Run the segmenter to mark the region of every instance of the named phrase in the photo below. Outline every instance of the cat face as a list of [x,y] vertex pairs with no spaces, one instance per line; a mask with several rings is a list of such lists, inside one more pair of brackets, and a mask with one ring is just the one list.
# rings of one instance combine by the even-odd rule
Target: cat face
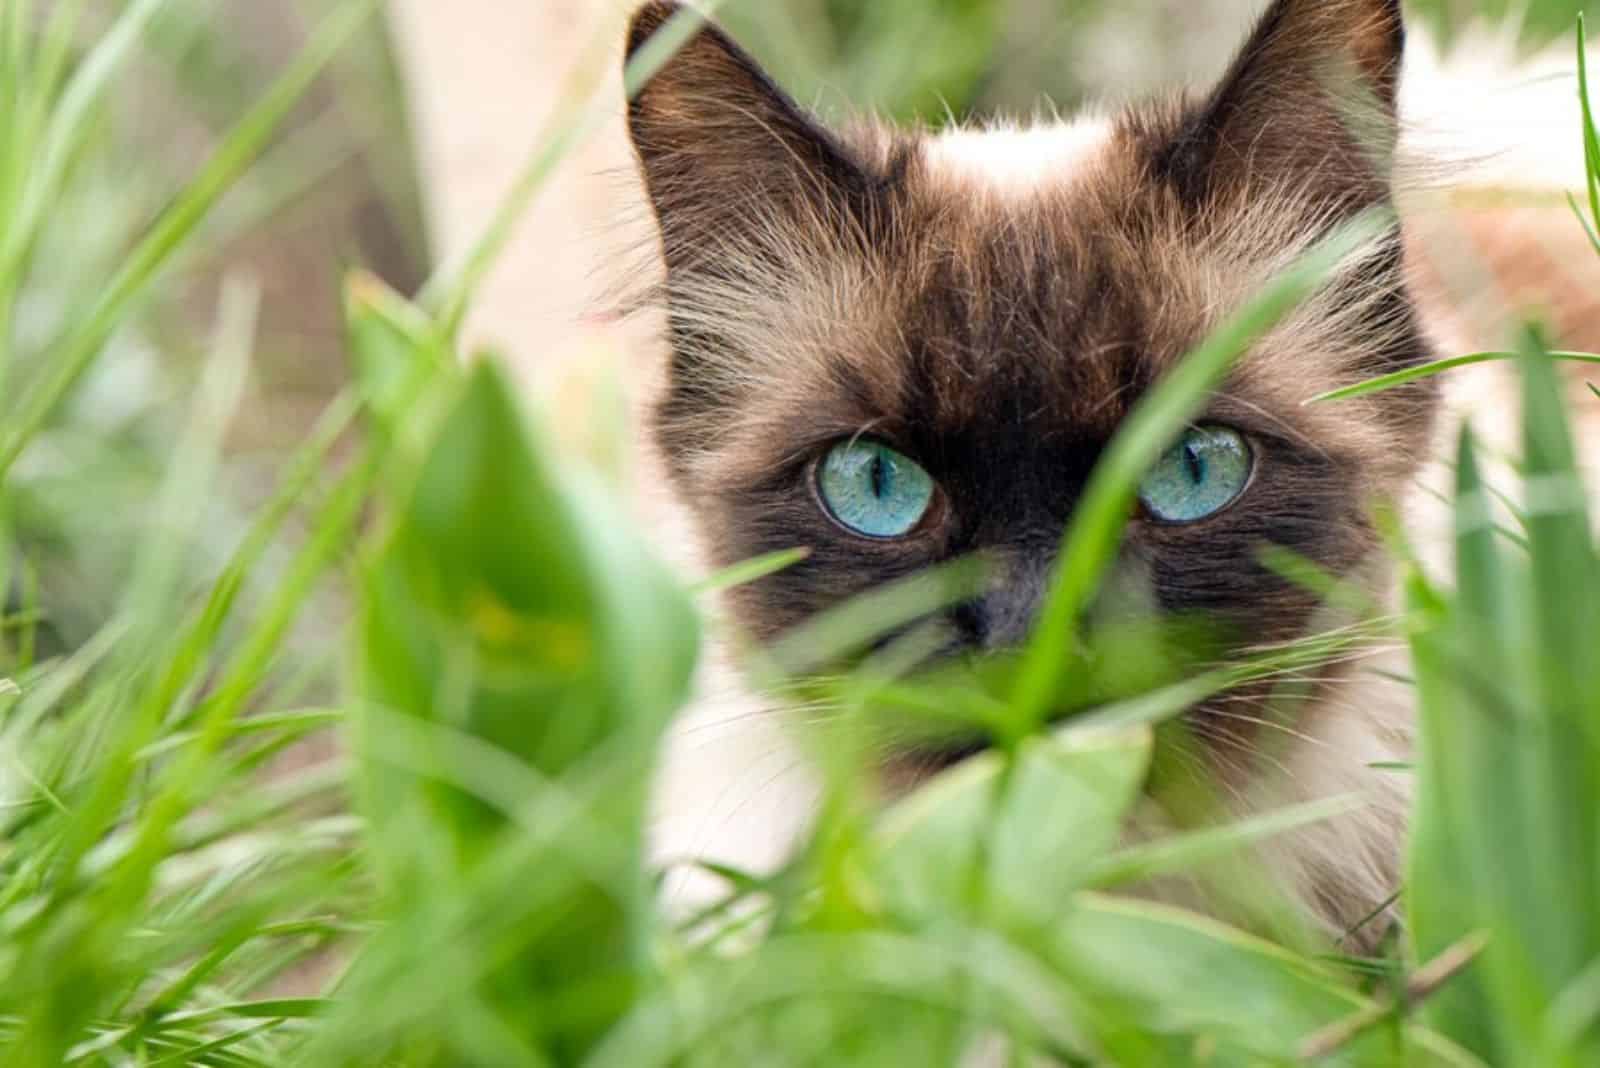
[[[770,83],[748,56],[713,27],[704,28],[631,103],[630,127],[662,234],[672,360],[655,430],[673,476],[722,564],[801,545],[811,550],[804,562],[737,592],[733,606],[751,632],[769,637],[852,595],[953,558],[977,554],[990,560],[990,586],[946,617],[959,649],[993,651],[1023,639],[1047,588],[1058,542],[1097,460],[1139,397],[1226,316],[1339,221],[1390,199],[1401,29],[1398,4],[1387,0],[1277,0],[1218,87],[1209,93],[1070,124],[932,134],[872,127],[826,132]],[[1434,398],[1426,384],[1336,406],[1304,406],[1315,393],[1423,361],[1429,355],[1408,299],[1398,230],[1352,256],[1328,286],[1246,354],[1147,483],[1118,561],[1163,612],[1205,614],[1241,645],[1273,643],[1302,633],[1316,601],[1259,562],[1263,545],[1281,545],[1340,576],[1362,568],[1377,546],[1370,508],[1399,489],[1423,454]],[[676,7],[652,2],[634,20],[631,48],[638,48]]]

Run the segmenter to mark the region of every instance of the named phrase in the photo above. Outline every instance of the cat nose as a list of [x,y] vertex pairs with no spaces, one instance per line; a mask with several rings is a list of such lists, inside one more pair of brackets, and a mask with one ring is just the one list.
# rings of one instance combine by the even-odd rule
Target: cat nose
[[987,651],[1004,649],[1020,645],[1025,639],[1032,621],[1032,612],[1019,605],[1008,594],[990,594],[958,606],[953,615],[963,646]]
[[[1029,551],[993,557],[990,585],[985,593],[954,608],[948,615],[955,628],[957,644],[965,649],[986,652],[1016,648],[1026,641],[1054,582],[1055,544]],[[1090,621],[1147,619],[1159,614],[1148,568],[1137,553],[1125,550],[1113,560],[1086,612]]]
[[985,651],[998,651],[1018,646],[1026,640],[1049,589],[1054,552],[1043,552],[1021,557],[1014,557],[1000,562],[989,589],[983,595],[958,605],[950,614],[961,644],[968,648]]

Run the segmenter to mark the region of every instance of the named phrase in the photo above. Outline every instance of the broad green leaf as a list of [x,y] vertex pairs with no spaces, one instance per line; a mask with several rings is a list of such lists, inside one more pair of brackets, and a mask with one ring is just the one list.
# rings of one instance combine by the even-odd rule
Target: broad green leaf
[[1093,865],[1118,842],[1125,812],[1137,796],[1149,766],[1151,739],[1148,729],[1091,732],[1070,729],[1026,739],[1011,758],[994,751],[969,760],[911,796],[888,815],[880,830],[881,886],[888,908],[904,922],[926,922],[943,914],[980,906],[988,915],[1013,915],[1022,922],[1046,922],[1065,907],[1072,893],[1090,878]]
[[[1103,1017],[1147,1035],[1181,1037],[1189,1059],[1218,1066],[1295,1062],[1304,1039],[1369,1004],[1341,986],[1331,973],[1277,947],[1188,912],[1161,905],[1083,893],[1061,921],[1042,933],[1042,955],[1070,979],[1083,998],[1099,1006]],[[1334,1065],[1476,1065],[1476,1060],[1439,1036],[1409,1028],[1401,1039],[1388,1027],[1364,1035],[1319,1063]],[[1199,1061],[1202,1049],[1210,1059]]]
[[[596,984],[607,991],[594,1008],[531,1024],[535,1043],[566,1058],[580,1050],[627,1001],[624,991],[640,972],[652,914],[641,860],[648,779],[666,722],[685,700],[696,657],[698,624],[688,595],[649,555],[615,505],[559,476],[496,366],[480,362],[446,412],[365,573],[360,629],[362,694],[373,707],[360,718],[367,809],[395,892],[422,901],[470,886],[478,867],[520,857],[522,878],[537,881],[538,932],[482,952],[517,951],[490,980],[493,1003],[506,1012],[520,1001],[524,1015],[542,998],[569,998]],[[510,816],[532,803],[554,813],[544,794],[553,786],[573,807],[567,828],[531,854],[505,851],[519,833]],[[392,761],[392,739],[408,720],[445,742],[447,730],[478,749],[444,750],[404,765]],[[593,832],[621,843],[621,849],[586,849],[577,831],[593,823]],[[525,787],[498,769],[505,760],[528,769]],[[496,780],[523,794],[478,790]]]
[[770,939],[746,956],[734,960],[700,959],[665,992],[640,1002],[585,1063],[593,1068],[648,1068],[655,1065],[715,1065],[757,1063],[831,1063],[875,1065],[964,1063],[960,1052],[978,1049],[983,1036],[1014,1028],[1032,1037],[1037,1047],[1070,1055],[1069,1064],[1095,1052],[1071,1018],[1077,995],[1030,952],[986,931],[958,928],[915,936],[876,931],[843,934],[799,934]]

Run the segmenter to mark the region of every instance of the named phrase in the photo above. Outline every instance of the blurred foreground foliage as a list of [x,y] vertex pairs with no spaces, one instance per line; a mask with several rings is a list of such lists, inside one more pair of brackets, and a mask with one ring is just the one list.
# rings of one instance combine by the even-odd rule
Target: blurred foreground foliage
[[[1423,732],[1402,934],[1378,957],[1354,959],[1274,910],[1265,881],[1248,931],[1125,895],[1131,884],[1219,865],[1248,873],[1257,841],[1342,812],[1337,802],[1126,843],[1163,734],[1195,697],[1238,676],[1097,675],[1083,613],[1117,544],[1136,482],[1241,351],[1316,288],[1371,225],[1337,233],[1226,324],[1141,403],[1100,466],[1065,538],[1060,575],[1037,638],[1010,669],[966,680],[894,671],[894,657],[848,657],[961,592],[960,576],[938,575],[788,637],[756,664],[762,681],[827,699],[828,789],[816,824],[789,864],[773,876],[716,867],[727,895],[689,918],[663,911],[644,849],[646,792],[669,720],[685,703],[701,643],[700,608],[597,479],[557,456],[494,362],[459,363],[451,325],[471,280],[445,278],[417,304],[358,272],[347,282],[344,327],[356,377],[307,432],[266,501],[213,558],[195,552],[226,469],[226,433],[244,394],[259,304],[248,283],[225,286],[203,377],[173,428],[170,460],[150,470],[152,516],[129,545],[121,594],[79,643],[41,641],[43,555],[16,526],[53,427],[173,258],[188,248],[333,55],[367,29],[375,4],[341,3],[183,191],[152,214],[38,346],[1,334],[0,588],[14,593],[0,613],[0,1049],[11,1064],[499,1065],[956,1064],[980,1055],[1026,1064],[1590,1065],[1600,1061],[1600,676],[1587,656],[1600,645],[1600,561],[1552,361],[1532,331],[1523,349],[1523,487],[1509,496],[1514,538],[1495,525],[1470,432],[1460,440],[1453,582],[1411,568],[1400,634],[1412,645]],[[68,5],[35,27],[10,6],[0,24],[6,166],[0,169],[0,310],[16,311],[34,250],[59,237],[57,161],[94,130],[92,109],[161,0],[135,0],[77,64],[52,60]],[[999,744],[879,814],[865,784],[873,726],[884,711],[980,726]],[[341,575],[353,580],[356,617],[326,640],[350,665],[328,701],[306,697],[328,664],[302,662],[287,641]],[[336,730],[348,746],[304,746]]]
[[[1066,111],[1101,98],[1170,90],[1216,75],[1263,3],[1240,0],[843,0],[787,0],[779,4],[727,3],[718,14],[798,98],[837,115],[866,111],[938,125],[971,115],[1013,115],[1053,106]],[[1541,46],[1570,31],[1578,13],[1600,11],[1596,0],[1406,0],[1408,16],[1425,19],[1447,43],[1470,25],[1501,27],[1513,19],[1527,47]]]

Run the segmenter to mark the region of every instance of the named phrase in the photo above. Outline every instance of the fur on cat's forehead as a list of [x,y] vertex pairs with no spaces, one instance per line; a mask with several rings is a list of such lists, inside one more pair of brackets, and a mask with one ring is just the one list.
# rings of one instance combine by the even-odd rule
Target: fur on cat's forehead
[[[726,484],[742,465],[769,464],[775,444],[795,450],[899,419],[956,434],[985,423],[1028,437],[1058,431],[1106,437],[1137,393],[1339,220],[1388,197],[1399,12],[1389,0],[1278,0],[1219,89],[1209,97],[1134,107],[1115,117],[932,133],[867,124],[839,133],[826,131],[782,94],[734,43],[707,29],[632,104],[629,120],[661,231],[673,356],[670,391],[658,419],[675,470],[713,472]],[[1396,237],[1369,247],[1240,364],[1234,382],[1253,404],[1290,411],[1312,393],[1422,357],[1403,291]],[[1331,447],[1342,432],[1383,455],[1378,431],[1420,422],[1420,410],[1399,397],[1356,420],[1294,411],[1302,437],[1326,429]],[[671,17],[672,6],[654,3],[635,22],[635,46]],[[1326,88],[1353,81],[1352,98]]]
[[[681,255],[692,260],[712,249],[723,270],[704,274],[691,267],[667,282],[684,381],[721,382],[749,399],[721,410],[715,446],[697,457],[681,446],[673,452],[726,478],[772,465],[774,444],[798,450],[869,428],[893,439],[895,425],[916,423],[923,434],[948,437],[1002,429],[1036,442],[1066,434],[1093,441],[1108,438],[1142,390],[1308,246],[1321,229],[1296,191],[1196,217],[1147,174],[1141,123],[1097,118],[1029,127],[960,128],[932,135],[863,126],[843,135],[852,149],[895,175],[879,230],[864,241],[852,226],[836,231],[821,217],[768,214],[755,241],[734,231]],[[1369,311],[1394,292],[1367,279],[1370,257],[1348,264],[1349,286],[1331,287],[1297,313],[1235,370],[1233,386],[1252,405],[1289,410],[1314,393],[1370,373],[1372,353],[1388,343],[1373,332],[1397,325]],[[1362,423],[1312,410],[1295,415],[1299,434],[1336,449],[1343,435],[1366,438]]]
[[1027,196],[1092,163],[1096,156],[1106,151],[1113,132],[1112,120],[1098,116],[1082,116],[1069,121],[1027,126],[1000,124],[977,127],[955,127],[923,141],[922,152],[931,172],[952,182],[966,182],[1008,195]]

